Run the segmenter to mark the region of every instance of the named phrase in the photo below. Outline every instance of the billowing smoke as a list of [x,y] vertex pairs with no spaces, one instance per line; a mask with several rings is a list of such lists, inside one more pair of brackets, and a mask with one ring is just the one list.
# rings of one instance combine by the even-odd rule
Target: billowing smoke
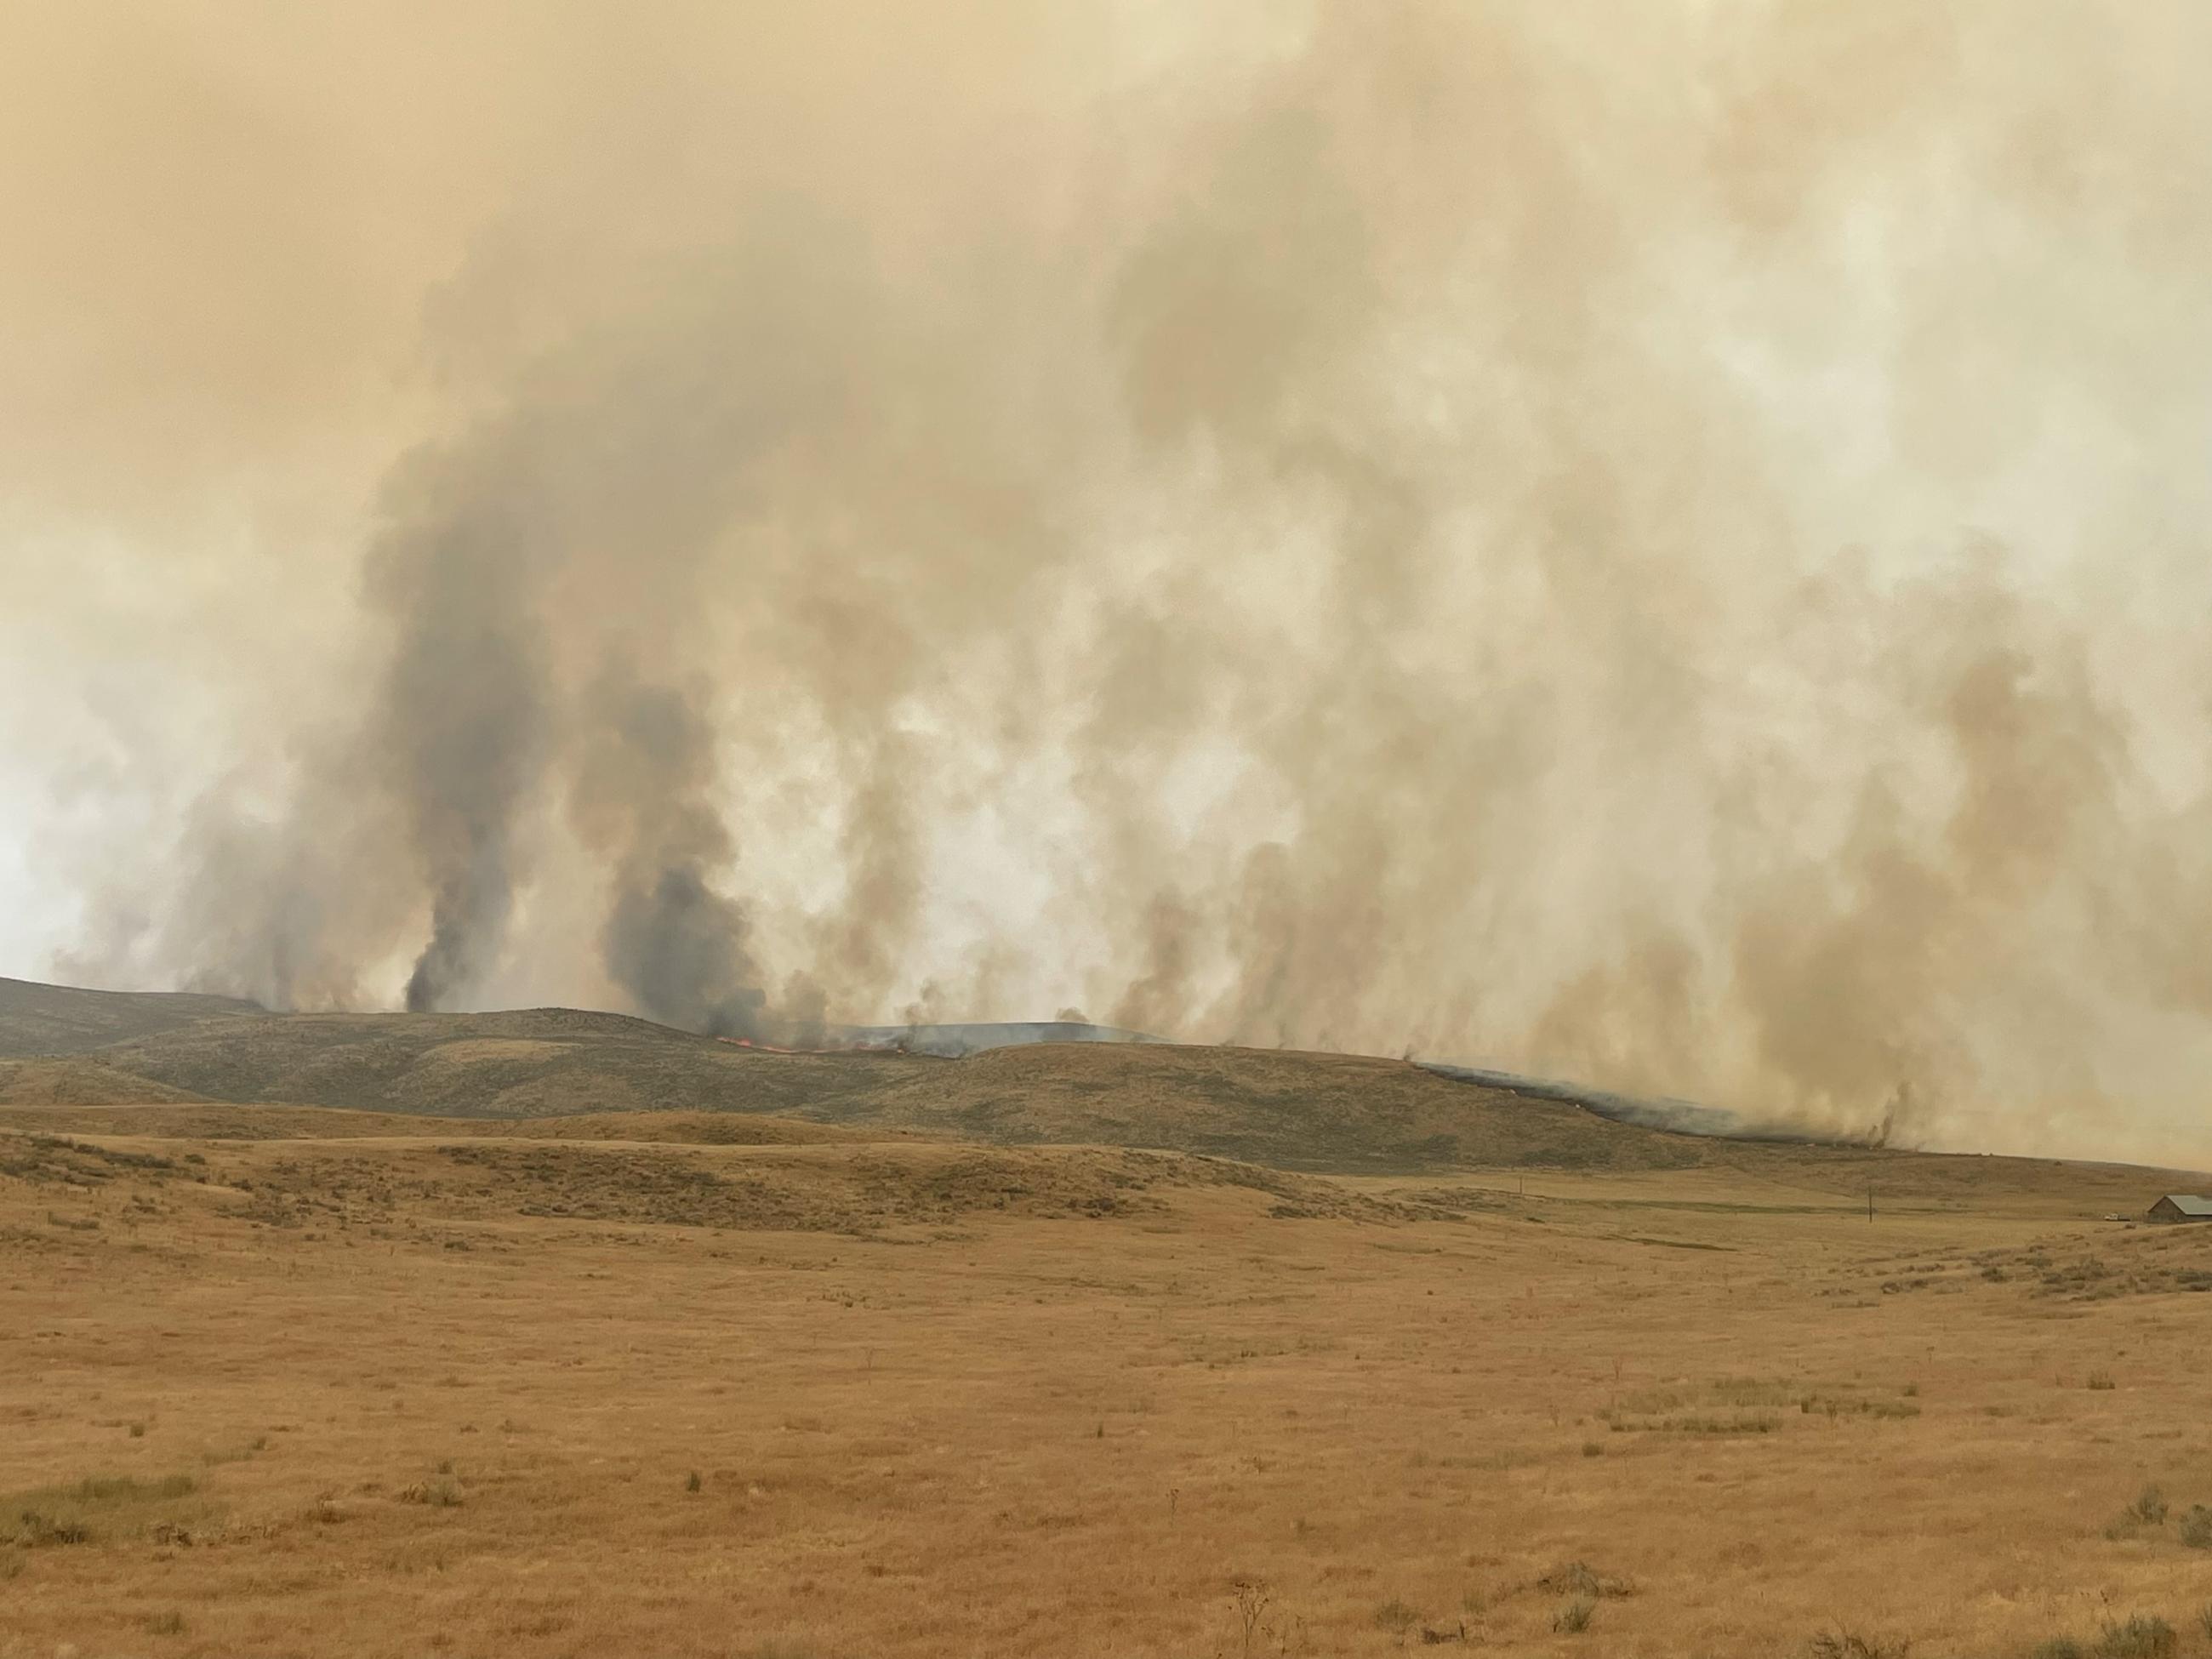
[[371,736],[373,759],[405,811],[418,866],[430,898],[430,935],[405,984],[406,1006],[417,1011],[443,1007],[470,991],[495,963],[514,899],[517,817],[542,765],[550,694],[539,620],[534,614],[533,561],[545,556],[524,525],[470,512],[465,501],[459,510],[398,526],[372,554],[368,584],[372,602],[393,619],[398,641]]
[[618,668],[598,687],[586,720],[592,745],[578,774],[572,811],[584,842],[606,861],[612,896],[601,944],[610,975],[642,1012],[658,1020],[714,1035],[762,1036],[765,996],[746,945],[750,922],[741,905],[710,885],[714,874],[730,864],[735,850],[714,802],[715,745],[700,709],[704,690],[640,684]]
[[[2212,1060],[2211,515],[2212,113],[2187,68],[2212,59],[2212,14],[2179,0],[2100,12],[2055,0],[1670,7],[1330,0],[1190,8],[830,4],[403,10],[323,29],[113,28],[33,5],[1,88],[0,212],[59,228],[1,276],[0,436],[10,455],[11,682],[75,687],[67,719],[1,721],[46,806],[15,832],[83,913],[36,933],[79,975],[229,988],[296,1006],[609,1002],[696,1029],[775,1037],[830,1020],[1019,1017],[1067,1005],[1169,1036],[1425,1054],[1704,1102],[1761,1121],[1948,1144],[2212,1160],[2198,1106]],[[84,108],[137,111],[90,145]],[[183,211],[145,181],[175,169]]]

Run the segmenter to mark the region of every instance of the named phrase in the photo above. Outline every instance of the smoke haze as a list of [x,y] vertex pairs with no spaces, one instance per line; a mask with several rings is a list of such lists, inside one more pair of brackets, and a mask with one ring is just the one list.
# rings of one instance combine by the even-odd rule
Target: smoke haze
[[1462,1058],[1912,1143],[2212,1164],[2203,1080],[2212,1076],[2212,113],[2191,71],[2212,59],[2212,13],[2184,0],[1692,3],[939,4],[389,7],[355,18],[255,6],[30,4],[0,22],[0,945],[18,972],[240,993],[290,1007],[592,1002],[725,1034],[787,1037],[823,1020],[1030,1018],[1067,1005],[1164,1036]]

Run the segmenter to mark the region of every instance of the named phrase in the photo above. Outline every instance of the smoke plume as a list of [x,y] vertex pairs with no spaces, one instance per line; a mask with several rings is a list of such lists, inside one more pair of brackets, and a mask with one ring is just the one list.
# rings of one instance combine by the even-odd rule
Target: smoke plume
[[1455,1058],[1711,1103],[1761,1121],[1948,1145],[2212,1161],[2198,1105],[2212,1055],[2212,112],[2187,67],[2212,60],[2212,15],[2179,0],[2100,11],[2057,0],[1713,7],[1321,0],[1297,5],[612,6],[590,3],[268,25],[32,4],[1,27],[0,213],[46,228],[0,279],[0,418],[11,598],[0,717],[20,858],[72,905],[0,943],[103,981],[206,985],[302,1006],[601,1001],[701,1030],[776,1037],[834,1019],[1023,1017],[1069,1005],[1165,1036]]
[[639,684],[619,668],[598,690],[586,720],[591,744],[578,775],[572,810],[581,837],[610,872],[611,896],[601,945],[609,975],[641,1012],[656,1020],[714,1035],[751,1036],[764,1035],[759,974],[746,949],[750,921],[740,904],[712,887],[713,875],[730,863],[735,849],[714,804],[714,737],[699,708],[703,691]]

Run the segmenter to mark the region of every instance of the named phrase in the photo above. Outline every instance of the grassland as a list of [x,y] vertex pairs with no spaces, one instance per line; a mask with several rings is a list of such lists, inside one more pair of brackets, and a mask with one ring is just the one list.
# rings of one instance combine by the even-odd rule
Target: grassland
[[278,1016],[215,999],[105,998],[0,981],[0,1655],[362,1656],[1338,1655],[1442,1647],[1559,1654],[2151,1659],[2212,1652],[2212,1430],[2203,1384],[2212,1230],[2113,1224],[2184,1178],[2122,1168],[1686,1138],[1372,1059],[1109,1045],[1018,1048],[961,1059],[754,1054],[630,1019],[558,1010],[467,1016]]
[[1892,1160],[1874,1221],[1854,1191],[1871,1154],[1740,1147],[1748,1161],[1553,1164],[1343,1177],[1128,1146],[994,1146],[728,1114],[607,1115],[528,1123],[175,1104],[10,1109],[0,1141],[0,1654],[239,1655],[1384,1655],[1420,1646],[1638,1656],[1887,1653],[2014,1655],[2156,1619],[2202,1653],[2212,1559],[2187,1522],[2212,1492],[2203,1361],[2212,1231],[2117,1228],[2094,1219],[2141,1175],[1991,1160]]

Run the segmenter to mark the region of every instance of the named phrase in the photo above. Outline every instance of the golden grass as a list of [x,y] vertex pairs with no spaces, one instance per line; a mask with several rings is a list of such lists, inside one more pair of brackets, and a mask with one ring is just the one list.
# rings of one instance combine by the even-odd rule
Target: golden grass
[[[2212,1419],[2203,1409],[2206,1298],[2180,1279],[2212,1262],[2212,1231],[2100,1228],[2124,1171],[1944,1172],[1869,1221],[1818,1164],[1329,1180],[1123,1150],[842,1141],[733,1146],[514,1133],[410,1119],[413,1133],[240,1140],[96,1134],[58,1110],[36,1143],[16,1113],[0,1146],[0,1653],[666,1655],[1383,1655],[1427,1645],[1615,1656],[1914,1653],[2027,1656],[2039,1643],[2163,1619],[2188,1655],[2211,1648],[2212,1551],[2184,1541],[2181,1520],[2212,1498]],[[86,1535],[27,1540],[25,1510]]]

